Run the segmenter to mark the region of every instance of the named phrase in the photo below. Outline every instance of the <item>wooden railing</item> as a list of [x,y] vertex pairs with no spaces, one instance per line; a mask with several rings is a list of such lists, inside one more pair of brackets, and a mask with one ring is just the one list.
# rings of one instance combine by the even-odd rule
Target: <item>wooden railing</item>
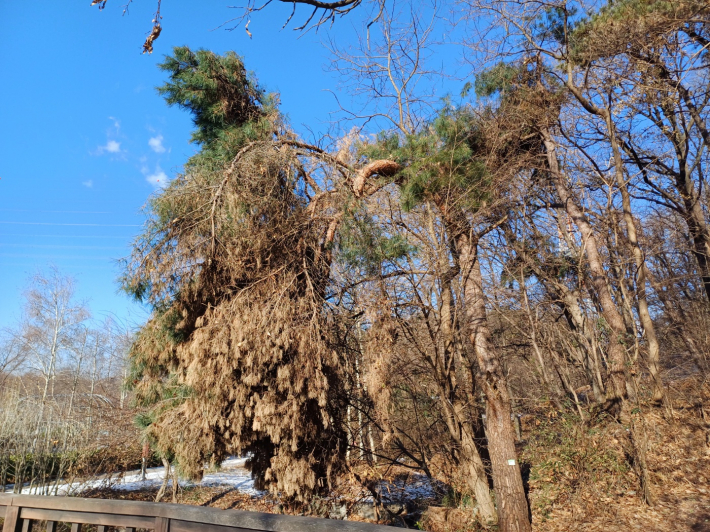
[[364,523],[233,510],[225,510],[196,506],[148,502],[23,495],[0,494],[0,517],[5,517],[2,532],[30,532],[34,522],[46,522],[46,532],[56,532],[58,523],[71,523],[71,532],[81,532],[82,525],[91,525],[100,532],[107,532],[110,528],[134,532],[139,529],[160,532],[184,532],[193,531],[216,532],[249,532],[258,531],[281,532],[392,532],[391,527]]

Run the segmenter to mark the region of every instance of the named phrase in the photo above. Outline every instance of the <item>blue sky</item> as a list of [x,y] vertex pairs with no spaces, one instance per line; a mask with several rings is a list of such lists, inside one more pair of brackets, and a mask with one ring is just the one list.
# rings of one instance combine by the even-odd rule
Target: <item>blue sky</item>
[[[221,53],[231,49],[244,57],[247,66],[268,90],[280,91],[282,106],[296,130],[309,139],[311,132],[327,131],[336,103],[327,90],[338,91],[335,76],[324,69],[331,55],[321,41],[327,37],[323,32],[302,34],[281,27],[290,14],[290,6],[275,4],[250,22],[251,39],[241,26],[231,32],[216,27],[239,13],[226,7],[228,2],[163,1],[163,31],[152,55],[140,55],[142,44],[150,29],[155,0],[134,0],[127,16],[121,16],[125,0],[110,0],[102,12],[83,2],[28,2],[20,0],[1,0],[0,5],[0,47],[3,59],[3,73],[0,87],[0,328],[13,325],[20,315],[23,288],[29,275],[52,264],[77,279],[78,297],[87,300],[96,318],[112,314],[124,323],[136,325],[145,319],[147,312],[118,292],[116,259],[128,255],[131,240],[139,231],[143,221],[140,208],[161,183],[173,176],[196,148],[188,142],[192,125],[189,115],[176,108],[168,108],[153,89],[166,80],[156,66],[174,46],[202,47]],[[337,22],[333,31],[351,33],[354,21]]]

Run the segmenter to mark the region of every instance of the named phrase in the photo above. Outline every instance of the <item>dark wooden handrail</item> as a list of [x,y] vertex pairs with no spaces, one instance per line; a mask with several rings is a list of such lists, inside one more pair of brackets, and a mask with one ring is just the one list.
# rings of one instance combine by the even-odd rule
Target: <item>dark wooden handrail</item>
[[0,517],[4,517],[3,532],[30,532],[33,521],[47,521],[47,532],[55,532],[57,523],[72,523],[72,532],[80,532],[83,524],[98,525],[98,532],[104,532],[109,528],[125,528],[127,532],[133,532],[137,529],[146,529],[158,532],[189,532],[198,530],[208,532],[251,532],[256,531],[279,532],[390,532],[393,528],[372,524],[326,519],[272,514],[235,510],[222,510],[214,508],[164,503],[62,497],[0,494]]

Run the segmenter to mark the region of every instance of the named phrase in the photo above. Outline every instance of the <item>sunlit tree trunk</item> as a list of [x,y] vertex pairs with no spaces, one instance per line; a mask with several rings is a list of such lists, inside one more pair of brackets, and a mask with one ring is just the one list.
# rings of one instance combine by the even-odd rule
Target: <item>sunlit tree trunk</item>
[[479,379],[486,402],[486,419],[485,426],[495,494],[498,508],[498,523],[500,532],[527,532],[531,530],[528,505],[523,485],[520,467],[515,447],[515,432],[511,418],[512,414],[511,403],[505,375],[498,356],[491,344],[482,285],[482,276],[478,254],[478,243],[476,238],[470,234],[460,234],[456,240],[462,274],[464,295],[464,310],[471,342],[474,346],[479,368]]
[[611,332],[608,344],[608,379],[610,384],[607,388],[606,401],[606,409],[614,415],[619,415],[627,394],[625,369],[626,355],[625,349],[626,329],[623,318],[619,312],[612,298],[607,276],[599,250],[596,236],[586,216],[573,195],[564,176],[559,167],[556,144],[548,130],[543,130],[542,133],[547,154],[547,161],[553,185],[569,216],[580,231],[590,271],[590,284],[600,304],[603,316]]

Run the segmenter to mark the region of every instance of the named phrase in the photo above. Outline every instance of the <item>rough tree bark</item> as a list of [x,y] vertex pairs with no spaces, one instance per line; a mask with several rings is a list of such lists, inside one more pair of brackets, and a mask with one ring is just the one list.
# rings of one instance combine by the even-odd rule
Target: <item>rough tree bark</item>
[[[442,404],[449,433],[460,449],[459,462],[466,477],[468,487],[475,496],[478,507],[480,521],[485,525],[493,525],[497,523],[496,509],[491,495],[485,468],[473,436],[470,420],[466,419],[466,410],[455,390],[455,379],[454,370],[456,351],[454,308],[454,301],[452,289],[452,281],[460,272],[458,265],[450,265],[446,250],[440,249],[438,255],[438,275],[441,285],[441,306],[440,317],[443,346],[441,356],[431,357],[430,361],[443,395],[446,399]],[[429,231],[432,239],[437,240],[433,222],[434,216],[429,204],[427,204]]]
[[485,425],[495,494],[498,507],[499,531],[504,532],[531,532],[528,504],[523,485],[520,467],[515,448],[515,433],[511,418],[511,402],[505,375],[498,356],[491,344],[484,295],[482,287],[482,275],[478,258],[478,238],[470,233],[459,233],[456,239],[463,279],[464,299],[464,312],[479,367],[479,380],[486,400],[486,421]]
[[614,303],[595,234],[586,216],[569,187],[566,178],[560,170],[557,155],[556,144],[549,130],[543,128],[541,132],[546,150],[548,167],[553,185],[568,214],[581,233],[590,273],[590,284],[598,299],[602,310],[602,315],[611,332],[607,349],[608,366],[608,382],[605,409],[615,416],[619,416],[627,398],[625,362],[626,355],[625,344],[626,329],[623,318]]

